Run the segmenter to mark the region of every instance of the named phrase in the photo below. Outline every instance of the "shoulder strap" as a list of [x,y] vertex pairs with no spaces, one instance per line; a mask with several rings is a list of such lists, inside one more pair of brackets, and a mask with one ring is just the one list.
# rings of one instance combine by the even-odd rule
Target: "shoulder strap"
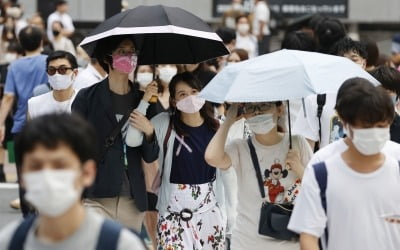
[[260,191],[261,195],[261,196],[264,200],[265,196],[265,193],[264,186],[263,182],[258,158],[253,144],[250,136],[250,138],[247,139],[247,142],[250,149],[250,153],[253,165],[256,172],[256,175]]
[[[314,170],[315,177],[318,183],[318,185],[320,189],[320,195],[321,203],[326,215],[327,215],[327,204],[326,197],[327,179],[328,175],[326,166],[325,162],[321,162],[313,165],[312,166]],[[328,245],[328,239],[329,235],[328,232],[328,228],[329,227],[325,226],[325,237],[326,245]]]
[[165,160],[168,147],[168,143],[172,130],[172,120],[171,116],[170,119],[167,130],[163,143],[163,163],[161,173],[161,180],[164,172],[164,170]]
[[17,228],[12,237],[8,247],[9,250],[23,250],[24,246],[28,233],[34,222],[37,217],[36,215],[31,215],[22,221],[20,225]]
[[117,250],[120,233],[122,229],[122,226],[117,223],[112,221],[108,219],[105,219],[102,225],[100,233],[98,239],[96,250]]
[[317,106],[318,104],[317,111],[317,116],[319,124],[319,142],[317,142],[317,143],[314,150],[315,151],[319,150],[321,139],[322,138],[321,133],[321,119],[323,108],[326,103],[326,94],[318,94],[317,97]]
[[115,143],[115,140],[121,131],[125,123],[127,122],[132,111],[132,110],[129,109],[129,110],[121,119],[116,126],[112,131],[108,137],[106,138],[105,143],[104,145],[106,150],[110,147]]

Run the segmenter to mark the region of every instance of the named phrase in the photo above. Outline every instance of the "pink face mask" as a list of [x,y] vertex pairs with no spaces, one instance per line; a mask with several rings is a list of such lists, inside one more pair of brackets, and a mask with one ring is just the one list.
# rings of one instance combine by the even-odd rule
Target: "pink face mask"
[[190,114],[198,112],[204,105],[206,100],[196,95],[190,95],[179,101],[176,104],[177,109],[185,113],[190,113]]
[[135,55],[130,56],[120,55],[112,55],[113,61],[113,68],[123,73],[128,74],[132,72],[133,72],[136,67],[137,63],[137,56]]

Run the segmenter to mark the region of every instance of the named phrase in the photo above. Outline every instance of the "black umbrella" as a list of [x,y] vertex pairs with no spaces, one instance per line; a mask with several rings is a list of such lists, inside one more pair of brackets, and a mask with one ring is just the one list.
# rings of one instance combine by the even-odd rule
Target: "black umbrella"
[[191,64],[198,63],[213,58],[228,54],[229,52],[218,35],[212,31],[210,27],[200,18],[180,8],[158,5],[154,6],[140,6],[117,14],[106,20],[97,27],[84,39],[80,45],[92,56],[96,48],[97,41],[111,36],[132,34],[139,50],[139,60],[138,64],[144,65],[159,64]]

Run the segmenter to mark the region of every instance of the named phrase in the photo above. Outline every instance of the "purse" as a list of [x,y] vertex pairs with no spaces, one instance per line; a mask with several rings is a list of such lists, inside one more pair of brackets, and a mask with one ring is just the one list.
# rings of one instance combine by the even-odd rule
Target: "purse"
[[[297,234],[287,229],[293,208],[293,204],[280,204],[272,203],[264,201],[261,206],[259,223],[258,232],[261,235],[272,237],[279,240],[291,240],[299,238]],[[251,138],[248,138],[247,140],[250,150],[251,157],[256,174],[257,179],[261,195],[265,201],[265,191],[258,159],[253,143],[251,142]]]

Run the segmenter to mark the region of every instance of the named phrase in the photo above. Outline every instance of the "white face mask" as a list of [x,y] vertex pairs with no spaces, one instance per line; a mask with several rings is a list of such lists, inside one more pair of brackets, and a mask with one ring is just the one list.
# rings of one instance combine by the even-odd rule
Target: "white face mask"
[[177,69],[176,67],[164,66],[159,68],[159,76],[162,81],[166,83],[169,83],[172,79],[177,73]]
[[270,132],[276,125],[274,121],[273,114],[261,114],[263,115],[258,115],[247,119],[247,122],[251,131],[256,134],[266,134]]
[[238,32],[242,34],[246,34],[248,33],[250,29],[250,25],[248,24],[238,24],[237,28]]
[[153,73],[146,72],[144,73],[137,73],[137,78],[136,76],[137,81],[142,88],[146,88],[153,80]]
[[53,75],[52,76],[48,75],[48,78],[50,86],[55,90],[63,90],[69,88],[72,84],[74,79],[73,78],[73,74],[74,73],[62,75],[57,73]]
[[383,148],[388,140],[390,140],[390,128],[373,128],[359,129],[351,128],[353,134],[351,139],[355,147],[361,154],[366,155],[371,155],[378,154]]
[[80,197],[82,191],[75,188],[75,182],[77,178],[77,172],[73,170],[43,170],[35,172],[23,174],[23,179],[26,189],[25,199],[34,205],[41,214],[51,217],[57,217],[65,214]]

